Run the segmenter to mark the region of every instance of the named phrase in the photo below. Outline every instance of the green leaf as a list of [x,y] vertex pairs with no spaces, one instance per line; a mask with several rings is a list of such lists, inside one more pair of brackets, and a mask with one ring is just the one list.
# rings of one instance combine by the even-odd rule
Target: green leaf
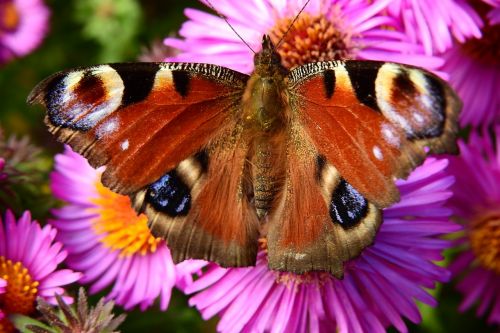
[[26,326],[37,326],[44,329],[49,332],[52,332],[57,333],[58,331],[54,329],[53,329],[41,322],[30,317],[18,314],[11,314],[10,316],[9,314],[9,319],[13,324],[16,328],[18,330],[22,333],[32,333],[33,331]]

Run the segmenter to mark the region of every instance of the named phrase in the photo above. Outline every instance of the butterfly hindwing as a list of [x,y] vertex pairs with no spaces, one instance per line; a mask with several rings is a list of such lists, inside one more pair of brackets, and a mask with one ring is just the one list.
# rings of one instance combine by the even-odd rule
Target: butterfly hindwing
[[272,211],[268,219],[267,238],[269,265],[273,269],[298,273],[313,271],[327,271],[338,277],[343,277],[343,264],[348,260],[359,255],[363,249],[371,244],[381,223],[381,211],[344,180],[334,166],[317,151],[307,133],[298,119],[293,119],[289,133],[286,167],[286,181],[274,211]]
[[186,259],[195,258],[215,261],[224,267],[233,266],[246,266],[255,264],[258,246],[257,241],[259,237],[259,224],[257,216],[246,194],[249,184],[245,182],[245,167],[248,145],[241,136],[241,132],[231,130],[233,123],[228,123],[224,135],[211,141],[205,149],[186,159],[155,182],[132,196],[132,201],[136,210],[147,213],[149,226],[153,234],[166,240],[171,250],[174,261],[179,262]]

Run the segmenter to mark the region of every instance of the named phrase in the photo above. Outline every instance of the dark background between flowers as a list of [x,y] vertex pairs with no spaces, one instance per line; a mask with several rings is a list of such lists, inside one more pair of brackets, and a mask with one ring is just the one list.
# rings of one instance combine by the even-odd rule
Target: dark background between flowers
[[[144,0],[105,0],[123,8],[123,14],[119,19],[109,16],[96,14],[95,0],[73,1],[52,1],[45,1],[52,11],[50,31],[40,48],[24,58],[14,60],[0,69],[0,123],[6,135],[29,136],[32,142],[42,148],[41,158],[37,159],[36,165],[26,167],[37,174],[34,182],[20,188],[19,198],[14,205],[17,214],[26,209],[30,209],[34,217],[42,223],[49,217],[49,209],[58,204],[50,195],[48,184],[48,174],[52,168],[52,156],[61,150],[62,146],[49,135],[43,123],[44,114],[40,108],[27,106],[25,102],[27,96],[36,83],[45,77],[59,70],[105,62],[135,61],[145,47],[149,47],[155,41],[160,41],[169,34],[176,32],[184,20],[183,9],[189,7],[201,8],[200,4],[193,0],[166,0],[162,1]],[[162,312],[156,306],[144,312],[137,310],[130,311],[125,322],[120,326],[121,332],[214,332],[217,320],[203,321],[197,311],[187,306],[187,297],[175,290],[168,311]],[[489,327],[482,321],[474,317],[473,309],[463,314],[457,312],[459,297],[451,284],[437,288],[436,296],[441,304],[435,309],[426,306],[420,307],[424,318],[422,325],[416,326],[408,323],[412,332],[494,332],[493,327]],[[97,300],[101,295],[91,296],[92,301]],[[90,30],[99,32],[91,34]]]

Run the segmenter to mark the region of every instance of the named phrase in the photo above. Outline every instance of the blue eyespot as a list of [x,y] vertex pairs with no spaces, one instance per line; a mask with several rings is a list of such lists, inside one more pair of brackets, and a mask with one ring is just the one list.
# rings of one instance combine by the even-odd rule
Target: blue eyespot
[[191,207],[191,197],[190,190],[188,187],[177,174],[176,170],[172,170],[150,185],[147,190],[146,199],[157,211],[165,213],[172,217],[179,216],[183,216],[187,215]]

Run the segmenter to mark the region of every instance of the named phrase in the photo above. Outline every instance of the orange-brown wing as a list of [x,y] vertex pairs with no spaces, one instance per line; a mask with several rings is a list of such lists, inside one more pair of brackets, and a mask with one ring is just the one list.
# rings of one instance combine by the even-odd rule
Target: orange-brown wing
[[322,156],[318,152],[306,130],[293,116],[287,147],[287,166],[285,186],[268,218],[267,239],[269,266],[273,269],[301,274],[310,271],[327,271],[339,278],[343,276],[344,262],[360,254],[363,249],[371,244],[381,223],[381,211],[343,179],[337,169]]
[[41,82],[33,91],[27,100],[31,103],[42,103],[47,109],[46,122],[53,134],[61,141],[68,144],[76,151],[85,156],[93,167],[107,166],[103,176],[103,184],[116,192],[124,194],[132,193],[153,182],[186,158],[194,154],[219,132],[221,123],[227,121],[238,105],[247,79],[246,75],[214,65],[173,63],[132,63],[103,65],[58,73]]
[[455,137],[457,129],[457,120],[461,105],[457,96],[445,82],[425,70],[398,64],[367,61],[356,61],[336,62],[311,63],[293,70],[289,77],[290,102],[316,148],[339,172],[341,176],[366,198],[380,208],[386,207],[399,200],[399,193],[394,183],[395,178],[405,178],[412,169],[421,164],[427,153],[453,152],[456,148]]
[[390,63],[346,61],[338,62],[312,63],[293,70],[289,76],[290,123],[288,144],[286,186],[269,217],[267,231],[269,266],[274,269],[299,273],[315,270],[326,270],[340,278],[343,274],[343,263],[360,254],[363,249],[371,244],[382,221],[381,210],[399,199],[399,193],[394,183],[395,178],[404,177],[415,167],[421,163],[426,154],[455,150],[455,138],[460,102],[454,93],[442,80],[423,70]]
[[136,63],[103,65],[58,73],[46,79],[35,88],[28,99],[29,103],[41,103],[47,110],[46,124],[57,138],[85,156],[93,167],[106,166],[102,180],[104,185],[119,193],[130,195],[135,208],[146,213],[152,233],[167,240],[173,256],[178,261],[188,258],[202,258],[216,261],[223,265],[249,265],[255,262],[257,249],[258,227],[254,211],[249,206],[248,200],[241,193],[247,144],[241,141],[235,122],[247,76],[219,66],[200,64],[176,63]]
[[190,258],[204,259],[216,262],[224,267],[247,266],[255,264],[258,247],[259,223],[255,210],[249,199],[248,192],[252,190],[245,172],[249,147],[235,123],[231,121],[221,125],[224,134],[210,141],[206,147],[195,155],[184,160],[157,181],[132,196],[132,201],[135,208],[149,217],[149,226],[153,234],[166,240],[175,262]]

